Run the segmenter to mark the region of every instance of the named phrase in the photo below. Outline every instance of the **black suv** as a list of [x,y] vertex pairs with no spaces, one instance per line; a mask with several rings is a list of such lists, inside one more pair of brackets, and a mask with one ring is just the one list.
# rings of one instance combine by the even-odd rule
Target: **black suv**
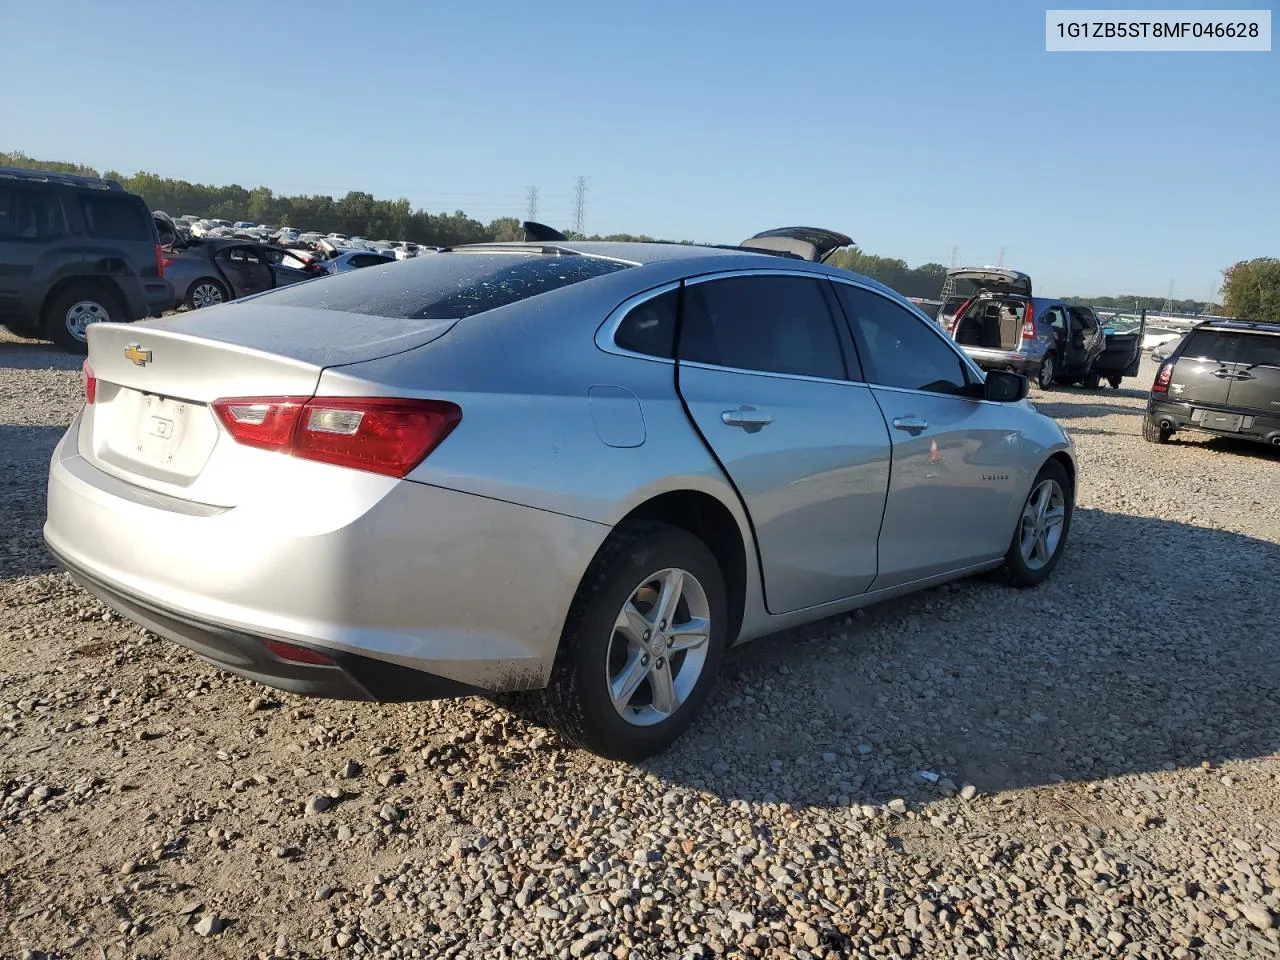
[[1166,442],[1177,430],[1192,430],[1237,437],[1280,446],[1280,323],[1270,323],[1220,320],[1203,322],[1194,327],[1161,364],[1150,393],[1142,433],[1147,441]]
[[86,326],[99,320],[130,321],[159,315],[173,305],[173,294],[163,275],[164,267],[158,232],[146,204],[115,181],[62,174],[0,167],[0,323],[22,337],[51,339],[67,351],[87,353]]

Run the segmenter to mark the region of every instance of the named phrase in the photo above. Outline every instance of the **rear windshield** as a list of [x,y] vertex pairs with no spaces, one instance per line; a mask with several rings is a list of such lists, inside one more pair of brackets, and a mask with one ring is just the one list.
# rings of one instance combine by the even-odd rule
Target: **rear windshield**
[[1237,351],[1234,362],[1253,366],[1263,366],[1280,367],[1280,336],[1263,334],[1242,334],[1237,336]]
[[576,283],[626,268],[628,263],[579,255],[448,253],[367,268],[273,292],[267,296],[273,304],[314,308],[405,319],[461,319]]

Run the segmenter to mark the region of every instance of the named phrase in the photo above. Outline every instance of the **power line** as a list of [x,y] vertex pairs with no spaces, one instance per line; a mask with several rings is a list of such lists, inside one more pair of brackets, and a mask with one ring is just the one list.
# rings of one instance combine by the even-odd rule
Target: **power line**
[[535,185],[528,188],[527,203],[527,220],[532,221],[537,221],[538,203],[538,189]]
[[584,215],[586,184],[587,181],[585,176],[578,176],[576,182],[576,195],[574,211],[574,231],[580,234],[584,234]]

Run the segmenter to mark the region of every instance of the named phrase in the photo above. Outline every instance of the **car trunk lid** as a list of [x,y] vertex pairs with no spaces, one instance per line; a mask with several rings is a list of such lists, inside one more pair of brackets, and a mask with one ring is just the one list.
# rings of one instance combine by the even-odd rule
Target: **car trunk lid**
[[764,231],[749,238],[739,245],[744,248],[764,250],[785,253],[813,262],[824,262],[839,249],[853,243],[851,238],[843,234],[822,228],[804,227],[789,227]]
[[210,403],[228,397],[312,397],[325,368],[376,359],[429,343],[445,333],[455,322],[359,316],[334,311],[275,306],[250,300],[157,320],[133,324],[94,324],[89,329],[88,372],[94,377],[94,403],[87,404],[78,439],[79,453],[102,470],[140,486],[177,497],[226,506],[235,505],[248,482],[243,471],[210,468],[224,452],[229,459],[269,455],[236,447],[217,421]]
[[1032,297],[1032,286],[1030,276],[1020,272],[998,267],[982,267],[980,268],[954,268],[947,271],[947,279],[954,281],[954,288],[957,294],[968,296],[983,292]]

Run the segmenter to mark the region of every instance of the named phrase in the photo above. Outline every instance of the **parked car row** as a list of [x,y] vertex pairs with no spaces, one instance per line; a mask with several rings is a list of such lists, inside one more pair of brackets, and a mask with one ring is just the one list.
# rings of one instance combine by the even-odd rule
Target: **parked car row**
[[1137,375],[1142,353],[1142,330],[1116,329],[1109,336],[1094,309],[1034,295],[1029,275],[1000,267],[954,268],[948,271],[948,287],[957,291],[941,303],[937,322],[983,370],[1012,370],[1030,378],[1044,391],[1058,384],[1081,384],[1096,389],[1104,379],[1117,389],[1123,378]]
[[[188,214],[174,217],[162,211],[154,211],[154,215],[162,222],[168,219],[172,224],[171,232],[184,242],[192,238],[225,240],[234,239],[273,244],[299,249],[314,249],[323,242],[350,250],[363,250],[376,252],[395,259],[408,259],[421,253],[433,251],[437,248],[406,241],[372,240],[361,237],[352,237],[336,232],[326,234],[316,231],[303,231],[295,227],[280,227],[243,221],[229,222],[225,220],[204,219]],[[163,242],[165,230],[162,226],[161,233]]]

